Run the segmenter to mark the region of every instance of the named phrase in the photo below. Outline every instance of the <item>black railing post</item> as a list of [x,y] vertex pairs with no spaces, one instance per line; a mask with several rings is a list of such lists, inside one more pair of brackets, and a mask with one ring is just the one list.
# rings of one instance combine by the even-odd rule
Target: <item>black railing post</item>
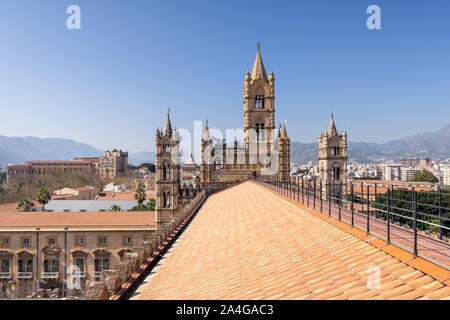
[[302,175],[302,186],[301,184],[302,192],[302,204],[304,204],[304,179]]
[[340,221],[341,219],[341,208],[342,192],[342,183],[340,180],[339,187],[339,192],[338,209],[338,215]]
[[314,201],[313,206],[314,210],[316,208],[316,204],[315,206],[316,202],[316,179],[314,179],[313,184],[313,197]]
[[309,208],[310,205],[310,181],[308,178],[307,183],[307,204]]
[[322,184],[322,180],[320,180],[320,188],[319,186],[320,190],[319,190],[320,192],[320,211],[323,212],[323,193]]
[[300,189],[299,181],[299,177],[297,176],[296,180],[297,190],[297,201],[299,201]]
[[414,221],[413,219],[414,237],[414,254],[416,257],[418,252],[417,247],[417,194],[413,186],[413,191],[412,189],[413,195],[413,213]]
[[354,183],[350,182],[351,196],[351,225],[354,226],[354,195],[353,184]]
[[442,209],[442,191],[440,187],[439,187],[438,191],[439,191],[438,197],[439,205],[439,209],[438,207],[439,213],[439,226],[440,224],[439,233],[439,239],[442,240],[443,232],[442,225],[443,225],[441,217],[442,213],[441,211]]
[[[374,188],[374,194],[375,204],[377,204],[377,183],[375,183]],[[378,211],[379,210],[375,209],[375,215],[378,220]]]
[[387,243],[390,243],[390,190],[388,187],[387,192],[387,226]]
[[329,181],[328,186],[328,206],[329,208],[328,207],[329,216],[331,216],[331,184]]
[[368,184],[367,189],[367,233],[371,232],[370,231],[370,187]]

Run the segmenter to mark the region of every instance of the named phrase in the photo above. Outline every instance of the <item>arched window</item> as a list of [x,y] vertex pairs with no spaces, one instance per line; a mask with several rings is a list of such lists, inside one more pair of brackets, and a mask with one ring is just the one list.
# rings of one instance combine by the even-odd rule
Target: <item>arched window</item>
[[256,95],[255,101],[255,105],[257,109],[264,108],[264,95]]
[[170,198],[169,192],[168,192],[166,193],[165,194],[165,208],[169,208],[171,207]]
[[332,147],[331,150],[331,155],[334,156],[339,155],[340,153],[340,149],[337,145],[337,147]]
[[331,180],[336,181],[340,180],[340,167],[332,167],[331,172]]
[[255,129],[256,133],[256,140],[259,141],[259,130],[260,126],[259,128],[259,123],[256,123],[256,131]]

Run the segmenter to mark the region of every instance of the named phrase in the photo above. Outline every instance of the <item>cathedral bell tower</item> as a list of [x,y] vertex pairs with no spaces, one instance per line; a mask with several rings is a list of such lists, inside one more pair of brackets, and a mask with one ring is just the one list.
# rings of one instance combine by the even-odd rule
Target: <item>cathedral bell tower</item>
[[319,166],[320,178],[324,184],[333,183],[339,184],[341,182],[345,183],[347,176],[347,134],[345,130],[340,136],[338,133],[334,121],[333,114],[332,114],[328,130],[319,136]]
[[[268,78],[266,72],[262,59],[260,51],[260,45],[258,42],[256,56],[251,74],[247,70],[244,80],[244,132],[246,139],[246,144],[248,147],[248,129],[255,129],[257,141],[272,141],[272,134],[275,129],[275,110],[274,106],[275,78],[273,72],[270,73]],[[262,131],[265,131],[266,137],[262,136]],[[267,150],[271,150],[269,143]]]
[[171,222],[177,212],[178,197],[178,193],[180,182],[180,170],[179,147],[179,134],[177,130],[172,130],[169,112],[168,112],[165,125],[162,133],[158,128],[156,132],[156,159],[155,163],[156,171],[156,218],[158,226],[162,224]]

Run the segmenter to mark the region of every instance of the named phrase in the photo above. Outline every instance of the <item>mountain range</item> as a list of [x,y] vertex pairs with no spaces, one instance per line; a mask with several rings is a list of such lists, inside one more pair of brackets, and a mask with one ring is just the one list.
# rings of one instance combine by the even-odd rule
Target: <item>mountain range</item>
[[[400,158],[409,158],[422,157],[443,159],[450,158],[450,123],[441,129],[434,132],[427,132],[414,135],[395,140],[382,144],[377,143],[353,142],[348,142],[348,152],[349,158],[359,162],[371,162],[375,163],[384,161],[388,159],[396,160]],[[76,157],[102,156],[103,151],[84,143],[80,143],[70,139],[50,138],[43,139],[36,137],[8,137],[0,135],[0,165],[6,165],[10,163],[20,163],[33,160],[67,160]],[[318,143],[291,142],[291,162],[301,164],[311,161],[316,164],[318,157]],[[144,162],[154,162],[155,153],[148,151],[129,153],[129,164],[138,165]]]
[[[441,159],[450,158],[450,124],[434,132],[427,132],[405,137],[401,139],[394,140],[381,144],[377,143],[355,142],[348,141],[348,158],[363,163],[367,162],[376,163],[384,161],[388,159],[397,160],[401,158],[419,158],[423,157],[435,159]],[[291,162],[302,164],[311,161],[314,163],[318,163],[318,143],[311,143],[291,142]]]

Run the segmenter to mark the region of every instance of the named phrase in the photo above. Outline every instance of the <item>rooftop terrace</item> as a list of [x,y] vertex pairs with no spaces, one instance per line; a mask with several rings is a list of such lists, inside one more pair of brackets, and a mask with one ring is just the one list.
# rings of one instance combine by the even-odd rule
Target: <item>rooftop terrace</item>
[[[450,271],[408,253],[392,245],[384,245],[381,240],[312,210],[284,199],[270,190],[253,182],[246,182],[211,196],[185,231],[153,271],[136,291],[132,299],[450,299]],[[373,281],[373,275],[379,272],[380,277],[379,288]]]

